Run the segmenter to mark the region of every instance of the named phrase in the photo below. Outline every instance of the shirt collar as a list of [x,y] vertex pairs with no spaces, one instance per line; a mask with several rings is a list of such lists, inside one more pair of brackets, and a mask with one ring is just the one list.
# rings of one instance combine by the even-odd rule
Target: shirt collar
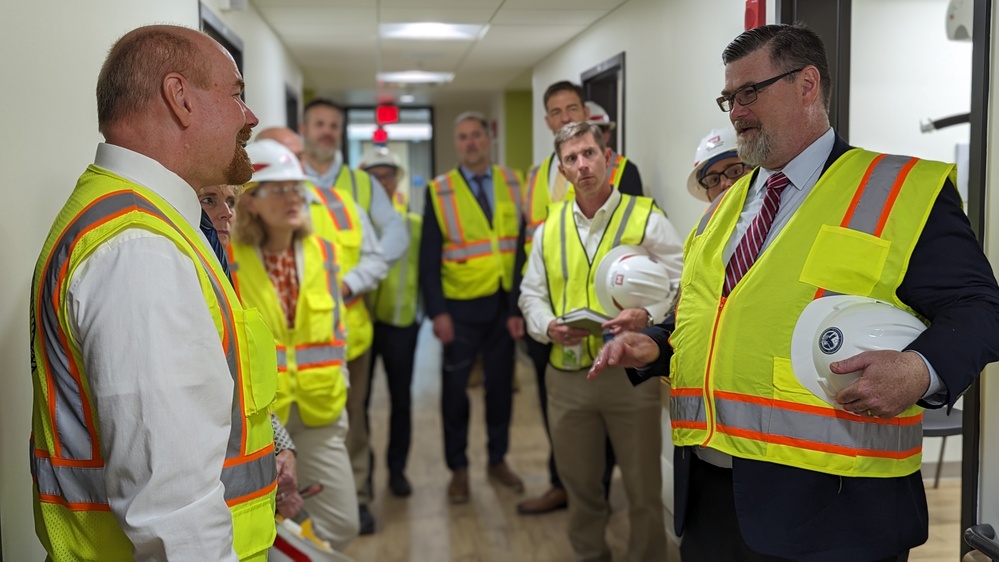
[[[794,158],[781,170],[790,181],[792,186],[799,191],[809,186],[811,178],[816,177],[831,153],[835,140],[834,130],[830,127],[827,131]],[[777,171],[761,168],[761,185],[765,184],[766,179]]]
[[[463,176],[469,180],[476,175],[472,171],[467,168],[463,166],[458,166]],[[481,176],[491,181],[492,179],[492,166],[489,166],[484,174],[481,174]]]
[[575,199],[573,199],[573,213],[577,220],[591,221],[596,220],[603,215],[611,213],[617,206],[621,200],[621,193],[616,189],[612,189],[609,197],[594,214],[592,220],[584,215]]
[[122,147],[106,143],[99,143],[93,164],[153,191],[173,207],[193,226],[200,226],[201,208],[197,193],[191,185],[157,161],[147,156]]

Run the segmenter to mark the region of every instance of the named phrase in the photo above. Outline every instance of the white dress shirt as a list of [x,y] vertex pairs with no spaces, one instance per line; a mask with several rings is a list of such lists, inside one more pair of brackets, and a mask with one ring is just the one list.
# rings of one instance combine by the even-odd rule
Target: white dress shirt
[[[652,257],[666,266],[671,282],[670,298],[644,307],[656,322],[663,320],[670,309],[679,284],[682,268],[683,241],[671,223],[660,210],[654,209],[649,218],[641,246],[649,251]],[[526,329],[535,340],[545,344],[550,342],[547,332],[550,322],[556,318],[550,299],[541,243],[534,243],[528,258],[528,265],[521,284],[521,292],[518,303],[524,315]],[[592,261],[613,213],[621,199],[621,194],[615,188],[605,203],[597,210],[592,219],[587,218],[580,209],[577,202],[573,201],[572,210],[578,233],[588,257]],[[545,222],[538,226],[534,236],[536,241],[542,241]]]
[[[211,560],[238,561],[233,548],[232,520],[220,478],[230,432],[233,384],[216,328],[203,296],[194,264],[169,238],[135,227],[112,237],[82,262],[69,281],[67,293],[70,326],[80,348],[99,422],[100,446],[105,460],[104,481],[111,510],[134,547],[136,560]],[[199,228],[201,209],[195,190],[178,176],[146,156],[110,144],[100,144],[94,164],[158,193],[188,221],[198,234],[204,255],[215,255]]]

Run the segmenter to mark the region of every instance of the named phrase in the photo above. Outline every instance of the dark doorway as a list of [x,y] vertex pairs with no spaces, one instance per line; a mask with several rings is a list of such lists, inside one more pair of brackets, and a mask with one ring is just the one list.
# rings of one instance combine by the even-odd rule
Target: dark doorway
[[616,127],[612,130],[609,145],[617,153],[624,153],[624,99],[625,69],[625,53],[623,52],[585,71],[581,75],[582,86],[587,100],[595,102],[604,108],[612,122],[616,123]]

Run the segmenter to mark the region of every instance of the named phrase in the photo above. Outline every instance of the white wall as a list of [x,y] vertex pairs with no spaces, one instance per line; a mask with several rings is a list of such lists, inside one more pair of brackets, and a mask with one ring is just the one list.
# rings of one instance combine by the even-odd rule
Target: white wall
[[[174,23],[197,28],[199,19],[197,2],[168,0],[73,2],[38,0],[30,2],[2,2],[0,8],[0,101],[4,111],[5,150],[0,151],[0,167],[6,174],[0,187],[5,213],[0,225],[0,289],[0,363],[5,367],[3,400],[0,404],[0,528],[3,559],[14,561],[40,560],[44,557],[34,532],[28,459],[31,407],[31,380],[29,368],[27,307],[29,287],[35,261],[51,222],[83,170],[91,161],[98,141],[94,90],[99,69],[111,44],[127,30],[147,23]],[[301,88],[301,74],[276,40],[251,12],[221,16],[230,21],[245,42],[244,59],[247,71],[247,100],[263,123],[284,123],[284,86],[274,90],[266,86],[268,69],[276,68],[285,81]]]
[[534,124],[534,153],[536,162],[551,153],[551,133],[543,122],[543,93],[550,84],[566,79],[579,83],[582,72],[623,51],[626,55],[625,70],[625,153],[639,168],[646,187],[682,234],[688,232],[703,212],[705,204],[689,195],[685,186],[698,141],[712,128],[729,125],[727,115],[720,111],[715,102],[724,81],[721,53],[728,42],[742,31],[745,3],[740,0],[704,0],[696,2],[663,2],[659,0],[629,0],[565,46],[535,66],[532,82],[537,119]]

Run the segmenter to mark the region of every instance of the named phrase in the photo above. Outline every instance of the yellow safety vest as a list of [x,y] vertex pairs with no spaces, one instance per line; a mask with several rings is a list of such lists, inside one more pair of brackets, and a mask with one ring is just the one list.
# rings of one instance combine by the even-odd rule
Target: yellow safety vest
[[[527,222],[525,242],[526,252],[529,256],[535,230],[546,218],[551,203],[559,203],[551,200],[551,196],[549,182],[551,167],[557,165],[556,155],[552,154],[529,171],[523,197],[525,207],[523,211]],[[616,189],[619,187],[628,158],[614,153],[608,182]],[[572,200],[574,196],[574,186],[569,183],[563,200]]]
[[704,445],[738,457],[761,460],[841,476],[894,477],[911,474],[921,467],[922,409],[915,405],[891,420],[857,416],[829,406],[800,384],[791,369],[791,336],[800,313],[811,300],[836,293],[877,298],[913,313],[895,294],[932,206],[947,178],[954,180],[954,165],[852,149],[836,161],[819,180],[795,214],[727,297],[722,296],[725,271],[722,254],[742,211],[751,175],[742,178],[709,211],[687,239],[675,333],[671,335],[673,384],[670,401],[673,441],[678,445]]
[[327,425],[338,419],[346,403],[347,389],[343,375],[346,341],[341,316],[342,304],[337,277],[336,253],[333,244],[314,235],[302,240],[303,277],[300,281],[294,326],[289,328],[276,291],[266,271],[256,247],[242,244],[233,244],[228,248],[231,274],[236,291],[245,304],[258,307],[272,333],[277,349],[277,391],[273,409],[284,424],[287,420],[292,402],[297,403],[303,423],[309,426]]
[[436,217],[444,239],[441,270],[444,297],[455,300],[468,300],[492,295],[502,287],[506,292],[512,288],[514,260],[521,219],[521,182],[516,172],[502,166],[492,166],[494,205],[492,226],[488,221],[473,193],[457,168],[431,181],[429,189]]
[[360,170],[350,170],[346,165],[342,164],[337,176],[333,188],[338,192],[349,197],[359,205],[366,213],[370,213],[372,193],[372,182],[371,177],[366,171]]
[[133,547],[111,512],[105,490],[98,413],[92,401],[88,374],[68,320],[67,285],[77,268],[97,247],[128,228],[146,229],[170,239],[193,262],[207,306],[211,312],[234,384],[231,432],[220,476],[233,519],[234,549],[241,560],[266,559],[266,552],[274,539],[276,471],[269,407],[274,397],[276,381],[272,337],[255,309],[242,307],[211,249],[201,242],[195,229],[168,203],[152,191],[95,166],[89,166],[52,226],[35,268],[31,299],[32,372],[35,390],[32,441],[31,470],[35,486],[36,529],[51,561],[131,560]]
[[[340,268],[340,279],[359,264],[361,257],[362,235],[362,225],[357,204],[348,193],[335,189],[325,189],[309,184],[314,195],[313,202],[309,207],[315,234],[335,245],[337,258]],[[373,340],[373,326],[369,312],[362,295],[353,295],[346,301],[347,355],[348,361],[360,356],[370,348]]]
[[410,326],[415,322],[419,299],[418,281],[419,265],[419,250],[422,231],[422,217],[417,214],[409,212],[405,196],[397,191],[393,198],[393,205],[403,218],[410,235],[410,244],[405,254],[397,260],[372,296],[372,306],[375,317],[379,322],[398,327]]
[[[551,307],[557,317],[577,309],[588,308],[604,314],[608,314],[600,305],[595,292],[597,268],[603,258],[611,249],[620,245],[638,245],[643,241],[649,218],[654,210],[658,212],[652,199],[621,194],[621,199],[612,214],[593,258],[589,259],[578,232],[573,211],[573,200],[553,204],[543,230],[542,249]],[[550,362],[554,367],[564,370],[575,370],[589,367],[603,344],[602,337],[591,335],[584,341],[581,357],[566,357],[566,348],[554,342],[550,355]]]

